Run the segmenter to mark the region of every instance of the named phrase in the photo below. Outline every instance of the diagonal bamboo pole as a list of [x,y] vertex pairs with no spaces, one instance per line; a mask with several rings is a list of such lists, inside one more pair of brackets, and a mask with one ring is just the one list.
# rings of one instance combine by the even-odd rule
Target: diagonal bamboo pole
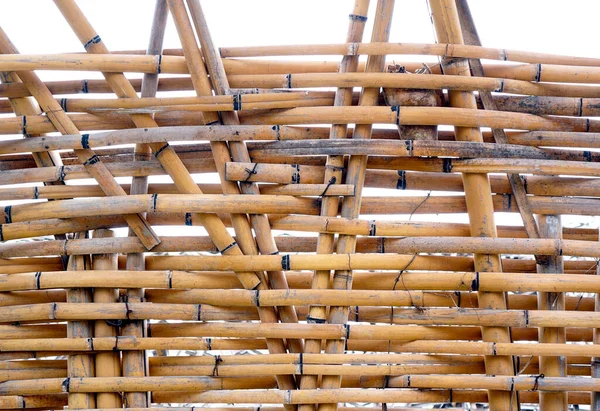
[[[69,118],[37,75],[33,72],[19,71],[19,77],[46,113],[49,119],[61,134],[78,134],[79,130]],[[125,196],[125,192],[110,173],[105,165],[90,148],[74,150],[79,160],[97,181],[107,195],[118,196]],[[124,216],[130,227],[138,236],[149,250],[161,242],[153,231],[150,225],[139,215],[132,214]],[[0,27],[0,53],[18,54],[18,51],[10,41],[4,31]]]
[[[73,0],[55,0],[55,3],[67,21],[70,25],[88,53],[97,54],[107,54],[108,50],[87,19]],[[203,194],[171,146],[167,143],[152,143],[150,146],[155,156],[165,170],[171,177],[180,192],[191,194]],[[216,214],[199,214],[195,216],[207,231],[217,249],[226,255],[242,255],[241,249],[228,232],[224,224]],[[108,83],[119,98],[138,98],[137,94],[125,76],[121,73],[103,73]],[[157,127],[157,123],[148,114],[137,114],[130,117],[138,128],[150,128]],[[241,272],[237,274],[245,288],[253,289],[259,285],[261,281],[255,273],[249,272]]]
[[[463,181],[472,235],[483,237],[497,237],[495,224],[490,185],[487,174],[463,174]],[[438,43],[450,43],[459,45],[464,43],[457,11],[455,0],[429,0]],[[501,410],[518,409],[518,396],[513,392],[491,390],[488,394],[490,410]],[[494,357],[485,356],[486,373],[492,375],[514,375],[515,371],[512,358],[508,356]],[[494,309],[506,309],[506,299],[504,293],[478,292],[479,307],[488,307]],[[501,263],[498,255],[482,254],[474,254],[474,260],[477,271],[501,271]],[[482,331],[483,341],[511,342],[510,329],[506,327],[483,327]],[[443,63],[444,74],[469,76],[469,65],[467,60],[448,60]],[[449,93],[451,105],[457,107],[477,107],[473,93],[454,91]],[[457,128],[454,129],[458,140],[475,141],[482,141],[482,135],[478,128]]]
[[[168,8],[165,0],[156,0],[155,8],[147,53],[149,55],[157,55],[161,54],[168,13]],[[147,351],[128,351],[123,353],[123,376],[140,377],[148,375],[147,358]],[[150,392],[131,392],[125,394],[125,407],[148,407],[150,403]],[[143,77],[141,89],[141,97],[155,97],[158,87],[158,74],[147,74]],[[147,330],[145,321],[133,321],[122,328],[122,336],[145,337]],[[132,253],[127,255],[126,270],[145,271],[145,258],[143,253]],[[148,194],[148,176],[132,177],[130,194]],[[136,144],[134,154],[134,161],[142,161],[151,159],[152,152],[148,144]],[[127,290],[126,298],[128,302],[142,302],[144,298],[144,288],[136,288]],[[128,235],[132,236],[131,230]]]
[[[212,91],[196,41],[191,24],[184,5],[183,1],[168,0],[168,4],[175,23],[191,74],[194,87],[198,96],[211,95]],[[237,235],[237,240],[246,255],[254,255],[258,254],[257,246],[253,237],[249,222],[245,214],[231,214],[232,222]],[[224,193],[239,194],[239,187],[233,182],[228,182],[224,177],[224,170],[226,161],[231,158],[229,151],[225,142],[211,142],[211,148],[221,179]],[[261,308],[259,312],[261,320],[266,323],[278,323],[278,316],[273,308]],[[277,377],[279,389],[291,390],[297,388],[293,377],[288,375],[281,375]],[[268,339],[267,344],[271,353],[283,353],[287,352],[286,346],[282,340]],[[219,123],[219,119],[216,113],[207,113],[205,117],[208,124]],[[294,320],[297,324],[297,317],[293,309],[287,308],[282,311],[288,314],[288,322]],[[289,340],[290,345],[295,344],[295,352],[302,352],[301,340]],[[270,225],[269,232],[257,232],[257,236],[270,235]],[[267,284],[263,282],[259,286],[259,290],[268,288]],[[288,410],[296,407],[287,406]]]
[[[350,21],[347,36],[347,42],[358,42],[362,41],[370,0],[356,0],[352,13],[349,17]],[[340,184],[342,179],[342,171],[344,167],[344,156],[328,156],[326,166],[324,183],[329,184]],[[322,233],[318,235],[316,254],[331,254],[334,250],[335,234]],[[339,197],[324,197],[322,199],[320,216],[334,217],[338,215]],[[316,290],[329,288],[331,271],[327,270],[314,271],[311,287]],[[325,306],[319,305],[311,305],[307,318],[307,323],[324,323],[327,319],[327,311]],[[337,88],[334,102],[336,106],[352,105],[353,88]],[[344,56],[339,68],[339,72],[355,72],[358,67],[358,56]],[[328,139],[337,139],[346,138],[348,129],[346,124],[332,124]],[[322,348],[322,340],[308,339],[305,346],[305,353],[320,353]],[[315,389],[318,385],[318,376],[306,376],[301,379],[300,389]],[[304,411],[314,410],[315,406],[311,404],[304,404],[299,406],[299,410]]]
[[[347,218],[359,218],[368,155],[355,155],[350,157],[346,170],[346,184],[353,184],[355,188],[355,197],[344,197],[341,210],[341,216]],[[389,40],[393,10],[395,2],[394,0],[379,0],[377,4],[371,42],[385,42]],[[352,270],[336,270],[333,276],[332,289],[352,289]],[[348,320],[349,306],[332,306],[329,310],[327,322],[331,324],[346,324]],[[338,254],[353,254],[356,250],[356,236],[340,235],[335,249]],[[379,98],[379,88],[364,88],[361,95],[359,106],[377,106]],[[367,72],[382,72],[385,68],[385,56],[369,56],[365,70]],[[352,138],[358,140],[371,138],[372,124],[356,124]],[[326,390],[337,389],[341,386],[341,376],[323,376],[321,382],[321,388]],[[345,340],[327,340],[325,346],[325,353],[343,353],[345,349]],[[333,411],[337,410],[338,403],[321,403],[318,407],[318,411]]]
[[[216,95],[227,95],[231,93],[221,58],[214,46],[202,8],[197,0],[188,0],[187,3],[196,29],[210,77]],[[261,254],[273,255],[280,254],[275,243],[268,218],[266,214],[250,214],[250,222],[256,235],[256,243]],[[251,159],[244,141],[232,141],[228,143],[231,157],[234,161],[244,162]],[[267,271],[270,287],[277,289],[289,289],[284,273],[280,271]],[[278,312],[282,322],[295,323],[299,322],[294,307],[278,307]],[[261,193],[257,184],[250,182],[240,182],[241,190],[243,194],[257,195]],[[222,122],[226,125],[239,126],[240,122],[235,112],[221,112]],[[288,347],[291,352],[299,353],[303,351],[303,340],[288,340]],[[221,180],[225,180],[226,157],[215,157]],[[222,186],[225,194],[240,194],[240,189],[237,185],[228,184]],[[207,84],[206,90],[202,90],[203,94],[210,95],[211,87]],[[206,73],[199,79],[206,79]],[[226,147],[226,143],[221,143]]]

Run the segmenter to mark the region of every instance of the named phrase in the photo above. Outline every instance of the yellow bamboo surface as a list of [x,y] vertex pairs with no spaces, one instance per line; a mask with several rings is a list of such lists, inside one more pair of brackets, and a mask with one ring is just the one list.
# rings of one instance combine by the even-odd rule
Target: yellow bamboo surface
[[[69,25],[82,47],[59,54],[19,54],[9,31],[0,30],[0,409],[62,410],[289,411],[402,411],[431,405],[456,410],[482,403],[495,411],[517,410],[520,404],[536,404],[543,410],[568,410],[577,405],[599,406],[600,243],[595,218],[600,215],[600,59],[482,46],[467,0],[429,0],[437,44],[389,41],[406,4],[394,6],[394,0],[355,0],[333,9],[349,18],[347,34],[336,43],[278,45],[274,35],[271,43],[235,47],[215,42],[210,28],[229,24],[229,15],[203,12],[204,0],[159,0],[139,5],[154,9],[148,46],[126,51],[118,44],[107,44],[75,0],[55,0],[57,24]],[[127,17],[127,30],[142,30],[136,15]],[[163,38],[172,24],[174,43],[163,49]],[[63,80],[46,82],[48,71],[62,71]],[[253,21],[238,30],[254,30]]]

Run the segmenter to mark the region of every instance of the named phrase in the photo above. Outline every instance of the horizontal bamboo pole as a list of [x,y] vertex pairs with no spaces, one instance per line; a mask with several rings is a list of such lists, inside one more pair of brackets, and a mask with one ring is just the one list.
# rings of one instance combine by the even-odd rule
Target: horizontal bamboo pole
[[[340,305],[371,306],[410,305],[409,297],[404,291],[382,291],[378,292],[351,290],[314,290],[313,294],[305,290],[286,291],[282,290],[239,290],[219,289],[203,290],[204,285],[199,279],[197,274],[178,271],[144,271],[142,275],[137,271],[127,271],[93,270],[95,271],[42,272],[1,276],[0,291],[15,291],[72,288],[132,288],[137,284],[141,288],[185,289],[196,288],[194,295],[198,304],[239,307],[304,305],[308,304],[331,305],[330,301],[340,299]],[[600,279],[593,275],[579,276],[566,276],[562,274],[501,273],[487,272],[453,273],[431,271],[426,273],[406,272],[402,273],[402,288],[406,290],[496,291],[535,292],[580,292],[600,293]],[[378,273],[372,277],[379,277]]]

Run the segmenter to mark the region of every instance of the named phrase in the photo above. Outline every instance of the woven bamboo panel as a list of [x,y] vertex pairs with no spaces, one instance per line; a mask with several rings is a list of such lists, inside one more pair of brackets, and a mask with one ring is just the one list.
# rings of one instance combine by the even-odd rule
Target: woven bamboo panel
[[[429,0],[437,44],[390,43],[394,0],[355,0],[350,15],[345,43],[289,46],[215,47],[199,0],[157,0],[148,50],[111,51],[74,0],[55,0],[56,6],[83,46],[77,53],[21,55],[5,31],[0,30],[0,376],[0,409],[127,409],[317,411],[426,408],[433,405],[463,409],[518,410],[522,403],[544,410],[566,410],[579,405],[600,409],[600,292],[598,228],[565,226],[561,216],[599,216],[600,164],[600,59],[482,47],[466,0]],[[41,81],[41,70],[96,72],[104,79]],[[163,50],[165,25],[172,20],[182,47]],[[403,62],[406,55],[440,59],[438,64]]]

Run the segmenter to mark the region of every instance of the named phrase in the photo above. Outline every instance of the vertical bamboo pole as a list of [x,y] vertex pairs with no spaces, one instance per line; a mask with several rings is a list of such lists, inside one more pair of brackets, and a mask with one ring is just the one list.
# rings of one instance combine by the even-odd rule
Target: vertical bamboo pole
[[[108,50],[87,19],[73,0],[55,0],[55,3],[81,42],[88,53],[97,54],[109,54]],[[149,144],[152,150],[163,168],[173,180],[179,192],[189,194],[203,194],[180,159],[170,145],[166,143]],[[228,232],[224,224],[216,214],[196,214],[195,218],[205,227],[213,243],[220,252],[225,255],[242,255],[242,251],[237,243]],[[111,88],[119,98],[138,98],[137,94],[131,84],[122,73],[102,73]],[[250,289],[256,288],[262,282],[254,272],[237,272],[236,275],[245,288]],[[151,115],[143,114],[134,114],[130,116],[135,125],[140,128],[151,127],[158,127]]]
[[[201,47],[213,87],[216,95],[227,95],[231,93],[222,60],[212,40],[203,11],[198,0],[186,0],[197,32]],[[277,255],[279,251],[275,243],[267,215],[263,214],[251,214],[249,219],[256,236],[256,243],[261,254],[268,255]],[[233,161],[242,162],[252,162],[245,141],[230,141],[228,145]],[[267,271],[270,287],[277,289],[289,289],[286,277],[282,271]],[[282,322],[291,323],[298,323],[295,307],[291,306],[276,307]],[[240,125],[239,119],[236,112],[221,112],[222,122],[227,125]],[[257,184],[252,182],[240,182],[241,193],[259,195],[260,191]],[[303,342],[299,339],[291,339],[287,341],[289,350],[296,353],[303,352]],[[221,181],[225,181],[225,157],[215,158],[217,167],[220,172]],[[236,184],[226,184],[223,189],[224,194],[240,194],[240,187]],[[204,95],[211,95],[209,86]],[[227,143],[220,143],[227,148]],[[207,79],[206,74],[201,78]]]
[[[165,0],[156,0],[155,8],[147,53],[149,55],[161,55],[165,29],[168,16],[168,8]],[[146,351],[123,351],[123,376],[142,377],[147,375],[147,358]],[[155,97],[158,87],[158,74],[147,74],[142,78],[141,97]],[[149,407],[149,393],[129,392],[125,394],[125,406],[129,408],[142,407]],[[123,336],[146,337],[146,321],[132,321],[123,327],[122,332]],[[126,270],[145,271],[145,259],[143,253],[131,253],[127,255]],[[148,190],[148,177],[133,177],[130,190],[130,194],[146,194]],[[148,144],[137,144],[134,153],[134,161],[142,161],[150,159],[152,152]],[[128,289],[126,296],[128,302],[142,302],[144,298],[144,289]],[[134,234],[130,230],[129,237]]]
[[[35,98],[50,120],[61,134],[79,134],[79,131],[54,98],[46,86],[34,72],[21,71],[18,75],[31,94]],[[74,150],[80,162],[84,165],[91,176],[95,178],[99,185],[107,195],[126,195],[125,191],[117,182],[93,150],[86,148]],[[150,249],[161,242],[160,241],[146,220],[139,215],[123,215],[129,226],[134,231],[146,248]],[[18,50],[13,45],[4,31],[0,27],[0,54],[18,54]],[[26,133],[26,126],[23,131]]]
[[[67,357],[67,374],[69,378],[78,377],[94,377],[94,365],[93,356],[88,354],[74,354]],[[94,393],[70,393],[68,396],[68,405],[69,409],[88,409],[96,407],[96,398]],[[91,338],[94,336],[92,330],[92,325],[90,321],[69,321],[67,324],[67,338]],[[92,294],[91,289],[79,288],[77,289],[67,289],[67,303],[92,303]],[[72,271],[79,271],[89,269],[89,257],[80,255],[78,256],[71,256],[69,259],[67,270]],[[84,238],[88,232],[83,232],[75,234],[75,238]]]
[[[362,41],[370,0],[356,0],[352,12],[349,16],[350,20],[346,40],[348,44]],[[325,171],[325,183],[340,184],[342,179],[342,171],[344,167],[344,156],[328,156]],[[331,196],[322,196],[320,216],[337,217],[339,206],[339,197]],[[316,250],[317,254],[332,254],[334,250],[335,234],[319,233]],[[328,289],[330,284],[331,270],[316,270],[313,276],[311,288],[316,289]],[[327,319],[326,307],[321,305],[314,305],[309,308],[307,323],[324,323]],[[337,88],[335,97],[334,106],[352,106],[353,88]],[[359,56],[343,56],[339,69],[340,73],[357,72]],[[329,135],[329,139],[341,139],[347,137],[347,124],[333,124]],[[322,341],[318,339],[306,339],[305,344],[305,353],[320,353],[322,348]],[[302,376],[300,389],[316,389],[318,384],[318,376],[314,375]],[[299,405],[299,411],[310,411],[316,407],[312,404]]]
[[[192,82],[197,95],[211,95],[212,91],[196,41],[193,30],[182,0],[168,0],[169,7],[175,23],[182,45],[187,64],[190,71]],[[238,214],[232,214],[232,223],[236,232],[236,236],[239,243],[246,255],[255,255],[259,253],[251,231],[247,216]],[[225,142],[215,142],[210,145],[220,175],[223,191],[227,193],[239,193],[238,187],[234,182],[229,182],[225,179],[224,170],[225,163],[231,158]],[[271,323],[277,323],[279,319],[273,307],[259,307],[259,316],[262,322]],[[296,383],[291,375],[281,375],[276,377],[280,389],[292,390],[296,388]],[[287,353],[286,347],[283,340],[267,339],[268,350],[272,353]],[[205,118],[208,124],[219,124],[217,113],[206,113]],[[268,286],[262,281],[258,289],[264,289]],[[302,350],[301,342],[297,341],[297,349]],[[296,409],[296,406],[286,405],[286,409]],[[294,344],[293,340],[289,341]]]
[[[567,373],[566,357],[562,356],[542,356],[539,360],[540,373],[548,377],[565,377]],[[563,391],[551,392],[553,391],[544,391],[540,393],[540,408],[544,410],[553,411],[566,411],[568,408],[567,393]],[[539,220],[540,234],[545,238],[562,239],[562,227],[560,215],[540,215]],[[538,292],[538,310],[565,310],[565,298],[564,293],[550,292]],[[565,328],[548,327],[539,329],[539,339],[540,343],[566,343],[566,333]],[[559,255],[555,255],[543,260],[544,264],[537,264],[537,270],[540,273],[564,273],[563,257]]]
[[[341,216],[345,218],[359,218],[360,210],[368,155],[354,155],[349,158],[346,179],[346,184],[353,184],[355,188],[355,195],[350,197],[344,197],[341,212]],[[371,42],[388,42],[395,0],[378,0],[375,16]],[[334,273],[332,287],[335,289],[344,290],[352,288],[352,271],[342,271],[336,270]],[[344,324],[348,321],[349,306],[331,306],[328,317],[328,324]],[[339,235],[336,251],[339,254],[350,254],[355,253],[356,245],[356,236],[350,235]],[[378,106],[380,88],[364,88],[358,104],[362,106]],[[385,68],[385,55],[369,56],[365,70],[367,72],[383,72]],[[371,139],[372,124],[356,124],[352,139]],[[321,389],[338,389],[341,385],[341,376],[337,375],[322,376]],[[343,353],[345,349],[345,340],[327,340],[325,348],[327,353]],[[327,404],[319,404],[318,411],[337,411],[337,402]]]
[[[121,377],[120,352],[112,352],[100,352],[96,354],[95,365],[96,363],[96,377]],[[92,256],[92,266],[94,270],[118,270],[117,258],[117,254],[98,254]],[[120,394],[111,392],[97,393],[97,404],[98,408],[122,408],[122,402]],[[94,334],[96,338],[103,337],[114,337],[118,336],[118,330],[116,325],[104,320],[96,320],[94,326]],[[114,303],[118,301],[118,290],[113,288],[97,288],[94,292],[93,303]],[[115,236],[112,230],[100,229],[93,232],[94,238],[110,238]]]
[[[491,237],[497,236],[494,218],[494,212],[489,181],[487,174],[463,174],[463,182],[472,236]],[[456,7],[454,0],[429,0],[438,43],[460,44],[464,43]],[[490,409],[495,410],[518,410],[518,400],[515,392],[490,390],[488,394]],[[486,373],[490,375],[515,375],[514,364],[511,356],[485,356]],[[506,309],[506,301],[505,294],[500,292],[478,292],[479,307],[495,309]],[[498,255],[476,254],[474,257],[475,271],[501,271],[501,263]],[[511,342],[510,330],[506,327],[482,327],[482,341]],[[451,106],[456,107],[477,109],[476,102],[472,92],[450,91],[449,95]],[[445,74],[469,76],[470,72],[468,62],[463,59],[443,61],[443,69]],[[471,128],[455,127],[456,140],[469,141],[483,141],[479,128]]]

